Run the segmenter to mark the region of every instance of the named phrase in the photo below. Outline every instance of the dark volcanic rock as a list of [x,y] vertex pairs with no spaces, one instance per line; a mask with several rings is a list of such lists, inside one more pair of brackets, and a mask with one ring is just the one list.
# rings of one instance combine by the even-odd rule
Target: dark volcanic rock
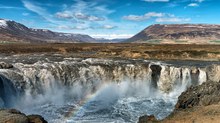
[[139,117],[139,119],[138,123],[157,123],[158,122],[156,118],[152,115],[148,116],[147,115]]
[[179,96],[178,101],[175,107],[176,107],[176,110],[180,109],[184,109],[189,108],[196,106],[205,106],[219,103],[220,101],[220,82],[206,82],[201,85],[195,87],[191,87],[185,92],[184,92]]
[[17,110],[13,109],[8,109],[6,110],[0,110],[0,123],[28,123],[28,119],[25,114],[24,114]]
[[161,70],[162,69],[160,65],[151,65],[150,68],[152,72],[151,77],[152,75],[152,80],[153,84],[152,82],[153,85],[152,86],[156,88],[157,86],[157,81],[158,81],[160,76]]
[[38,115],[28,115],[27,118],[28,116],[29,123],[47,123],[47,122],[42,116]]
[[15,109],[0,109],[0,123],[47,123],[46,119],[45,121],[44,118],[42,116],[38,115],[31,115],[27,116],[19,111]]
[[0,62],[0,69],[8,69],[13,68],[13,65],[3,62]]

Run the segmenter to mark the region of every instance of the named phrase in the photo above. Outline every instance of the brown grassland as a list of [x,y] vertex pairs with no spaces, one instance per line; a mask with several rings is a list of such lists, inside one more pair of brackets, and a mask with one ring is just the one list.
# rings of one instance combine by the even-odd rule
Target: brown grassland
[[119,43],[115,44],[111,43],[85,43],[59,44],[54,44],[0,44],[0,53],[5,54],[17,54],[40,53],[60,53],[65,55],[69,55],[73,54],[77,57],[84,57],[107,58],[135,58],[148,59],[169,60],[215,60],[220,61],[220,45],[214,45],[180,44],[157,44],[135,43]]

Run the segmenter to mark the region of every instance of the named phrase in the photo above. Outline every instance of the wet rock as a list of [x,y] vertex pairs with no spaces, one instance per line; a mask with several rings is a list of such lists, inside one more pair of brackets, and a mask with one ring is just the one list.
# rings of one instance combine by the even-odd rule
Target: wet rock
[[157,123],[158,121],[155,117],[154,115],[150,115],[150,116],[145,115],[140,117],[139,118],[139,119],[138,123]]
[[0,75],[0,107],[11,107],[13,103],[17,98],[17,94],[18,94],[16,90],[16,88],[11,80],[10,80],[4,76],[2,75]]
[[27,116],[19,111],[15,109],[0,109],[0,123],[47,123],[46,119],[45,121],[44,118],[42,116],[38,115],[31,115]]
[[9,109],[5,110],[0,110],[0,123],[28,123],[28,118],[25,116],[26,115],[17,110],[13,109]]
[[161,69],[162,69],[160,65],[151,65],[150,68],[152,72],[151,77],[152,77],[152,81],[153,83],[152,82],[153,86],[153,87],[157,87],[157,83],[160,77]]
[[28,115],[27,118],[28,116],[29,123],[47,123],[47,122],[42,116],[38,115]]
[[179,96],[178,101],[175,107],[177,108],[174,110],[190,108],[196,106],[205,106],[214,104],[218,104],[220,101],[220,83],[218,82],[206,82],[201,85],[193,87],[191,87],[185,92],[184,92]]
[[3,62],[0,62],[0,69],[8,69],[13,68],[13,65]]
[[206,71],[207,71],[209,80],[216,82],[219,82],[220,80],[220,65],[213,65],[208,67],[207,66]]

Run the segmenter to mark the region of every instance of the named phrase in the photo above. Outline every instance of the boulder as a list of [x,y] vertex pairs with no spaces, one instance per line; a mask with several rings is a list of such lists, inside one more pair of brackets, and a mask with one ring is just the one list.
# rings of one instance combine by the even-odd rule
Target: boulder
[[182,109],[190,108],[196,106],[206,106],[214,104],[218,104],[220,101],[220,83],[218,82],[206,82],[201,85],[193,87],[191,87],[184,92],[179,96],[178,101],[175,107],[175,110]]
[[28,117],[27,119],[26,115],[15,109],[8,109],[4,110],[0,110],[0,123],[28,123]]
[[42,116],[38,115],[28,115],[27,118],[28,116],[29,123],[47,123],[47,122]]
[[0,123],[47,123],[47,122],[42,116],[38,115],[31,115],[27,116],[19,111],[15,109],[0,109]]
[[13,68],[13,65],[3,62],[0,62],[0,69],[8,69]]
[[139,119],[138,123],[157,123],[158,121],[155,117],[154,115],[150,115],[150,116],[145,115],[140,117],[139,118]]

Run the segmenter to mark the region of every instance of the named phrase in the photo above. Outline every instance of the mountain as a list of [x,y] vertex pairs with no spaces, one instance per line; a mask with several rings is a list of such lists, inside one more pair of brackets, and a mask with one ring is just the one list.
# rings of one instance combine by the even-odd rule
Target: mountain
[[220,43],[220,25],[197,24],[166,24],[162,25],[160,24],[156,24],[148,27],[134,36],[124,42],[131,42],[136,43],[140,42],[149,43],[196,43],[194,44],[201,43],[199,44],[205,43],[203,44],[210,43]]
[[35,29],[29,28],[22,24],[10,20],[0,19],[0,41],[3,42],[3,41],[10,42],[21,42],[40,43],[71,43],[90,42],[95,42],[97,41],[93,38],[87,35],[78,34],[64,33],[54,32],[49,30],[41,29]]
[[119,43],[125,41],[127,39],[110,39],[100,38],[96,38],[96,41],[101,43],[105,42],[103,43]]

